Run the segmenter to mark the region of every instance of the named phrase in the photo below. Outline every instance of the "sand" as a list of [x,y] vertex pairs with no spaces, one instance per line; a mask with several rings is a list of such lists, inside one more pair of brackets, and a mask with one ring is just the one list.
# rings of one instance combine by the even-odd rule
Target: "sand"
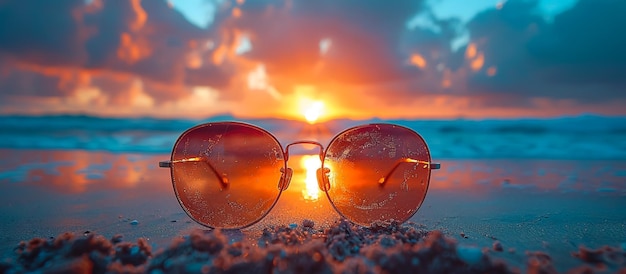
[[[50,239],[35,238],[18,244],[13,257],[4,259],[0,266],[0,271],[4,273],[19,273],[37,271],[52,273],[258,273],[520,273],[519,269],[493,257],[491,252],[505,252],[497,240],[491,248],[466,247],[459,246],[456,240],[446,236],[440,231],[428,231],[422,226],[414,224],[385,223],[366,228],[354,225],[344,220],[327,229],[317,229],[313,221],[305,220],[299,225],[266,228],[256,241],[244,241],[232,240],[229,233],[241,233],[237,231],[207,230],[194,230],[188,235],[175,239],[167,248],[154,252],[146,240],[141,238],[133,242],[122,241],[123,235],[116,235],[110,239],[91,233],[80,235],[65,233]],[[568,270],[569,273],[591,273],[595,271],[626,271],[626,252],[620,247],[606,247],[596,250],[582,248],[571,255],[581,260],[580,266]],[[557,273],[549,254],[541,252],[526,252],[527,261],[525,271],[529,273]]]

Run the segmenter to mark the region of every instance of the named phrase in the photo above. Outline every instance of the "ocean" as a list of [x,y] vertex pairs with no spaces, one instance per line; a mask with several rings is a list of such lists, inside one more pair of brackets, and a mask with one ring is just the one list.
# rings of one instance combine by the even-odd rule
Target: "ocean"
[[587,115],[572,117],[546,118],[472,120],[468,119],[433,120],[333,120],[311,126],[305,122],[276,119],[238,119],[228,116],[224,116],[201,119],[112,118],[72,115],[56,115],[54,116],[0,116],[0,148],[15,149],[72,150],[102,151],[117,153],[168,154],[176,140],[187,128],[203,123],[219,121],[241,121],[259,126],[273,133],[283,145],[302,139],[313,139],[325,145],[337,133],[352,126],[370,123],[390,123],[402,125],[413,129],[425,138],[434,159],[519,159],[626,160],[626,117],[610,117]]

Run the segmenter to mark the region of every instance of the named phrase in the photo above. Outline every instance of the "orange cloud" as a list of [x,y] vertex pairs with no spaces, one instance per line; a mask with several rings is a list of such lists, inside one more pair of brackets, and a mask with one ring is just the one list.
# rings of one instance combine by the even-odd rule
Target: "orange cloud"
[[233,8],[232,12],[232,16],[235,18],[240,18],[242,14],[242,12],[238,7],[234,7],[236,8]]
[[130,34],[125,32],[120,35],[120,44],[117,53],[118,58],[130,64],[132,64],[151,55],[151,50],[146,42],[139,38],[134,38]]
[[134,20],[130,23],[130,26],[131,30],[135,31],[139,31],[145,24],[147,20],[148,16],[144,9],[142,8],[141,4],[141,0],[130,0],[131,6],[135,16]]
[[416,53],[412,55],[410,60],[412,64],[420,68],[425,68],[427,64],[426,60],[420,55],[420,54]]
[[470,66],[473,71],[477,71],[481,69],[483,67],[484,63],[484,54],[482,53],[478,53],[476,57],[472,60],[470,62]]
[[476,44],[474,43],[469,43],[466,49],[465,55],[467,59],[472,59],[476,57],[477,51]]

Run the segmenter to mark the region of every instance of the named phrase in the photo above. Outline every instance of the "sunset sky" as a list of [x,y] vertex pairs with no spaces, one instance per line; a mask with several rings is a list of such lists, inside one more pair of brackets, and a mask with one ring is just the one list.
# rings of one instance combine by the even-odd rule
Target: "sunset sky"
[[626,115],[626,0],[507,0],[405,0],[389,1],[367,0],[130,0],[0,0],[0,114],[33,114],[66,113],[106,116],[141,116],[196,118],[227,114],[243,118],[301,118],[312,111],[321,113],[321,119],[344,118],[433,118],[538,117],[588,114]]

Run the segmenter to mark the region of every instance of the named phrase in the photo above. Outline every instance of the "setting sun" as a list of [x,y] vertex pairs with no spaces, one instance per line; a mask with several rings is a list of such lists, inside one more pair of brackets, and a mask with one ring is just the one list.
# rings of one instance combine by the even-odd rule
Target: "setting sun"
[[317,181],[317,174],[316,176],[317,169],[321,167],[321,162],[318,155],[305,155],[301,158],[300,165],[304,168],[306,172],[305,183],[305,187],[302,191],[303,196],[305,200],[309,200],[314,201],[319,198],[320,190]]
[[304,113],[303,113],[306,120],[311,124],[315,123],[318,120],[322,113],[324,109],[324,103],[321,101],[313,101],[308,104],[303,109]]

